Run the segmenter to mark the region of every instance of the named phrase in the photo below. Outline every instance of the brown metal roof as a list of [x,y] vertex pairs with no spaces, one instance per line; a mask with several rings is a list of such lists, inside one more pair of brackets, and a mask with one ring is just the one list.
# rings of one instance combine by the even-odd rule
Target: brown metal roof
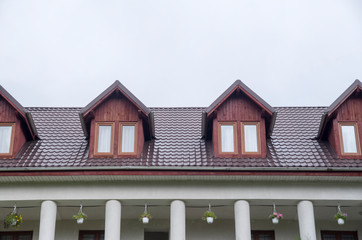
[[32,113],[41,140],[34,141],[26,143],[15,159],[1,159],[0,164],[1,170],[14,169],[62,169],[66,168],[73,169],[81,168],[100,169],[106,168],[115,169],[125,167],[130,168],[153,169],[160,169],[167,168],[207,170],[214,169],[276,169],[274,168],[289,170],[298,168],[309,169],[325,169],[334,168],[347,169],[362,168],[362,159],[338,159],[328,142],[315,139],[321,118],[327,107],[278,107],[274,109],[278,114],[272,136],[267,139],[267,158],[214,158],[211,142],[201,139],[201,115],[207,108],[149,108],[154,114],[156,138],[145,142],[141,158],[104,158],[88,159],[88,141],[84,136],[78,114],[81,108],[25,108]]

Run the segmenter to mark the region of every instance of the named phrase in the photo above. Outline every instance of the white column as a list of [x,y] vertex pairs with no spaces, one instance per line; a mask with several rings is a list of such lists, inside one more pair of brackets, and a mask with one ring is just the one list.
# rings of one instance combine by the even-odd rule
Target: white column
[[250,206],[248,202],[244,200],[237,200],[234,205],[235,225],[235,232],[236,240],[251,240],[251,236],[250,215]]
[[121,228],[121,204],[119,201],[115,200],[110,200],[106,202],[105,217],[105,240],[120,240]]
[[40,219],[39,234],[39,240],[54,240],[55,236],[56,217],[57,211],[57,206],[55,202],[47,200],[48,201],[43,201],[41,205]]
[[313,206],[312,202],[308,201],[301,201],[300,203],[299,201],[297,208],[298,214],[299,228],[300,236],[302,240],[316,240],[316,233],[315,226],[314,213]]
[[186,232],[185,221],[186,223],[185,214],[185,203],[182,201],[178,200],[174,200],[171,204],[170,215],[170,240],[185,240],[186,238]]

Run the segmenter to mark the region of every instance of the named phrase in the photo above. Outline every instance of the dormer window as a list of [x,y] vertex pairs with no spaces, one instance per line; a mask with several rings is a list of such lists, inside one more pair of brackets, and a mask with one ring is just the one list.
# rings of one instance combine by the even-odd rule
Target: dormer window
[[80,117],[83,130],[86,137],[89,138],[89,158],[97,158],[101,157],[114,158],[137,158],[141,157],[142,152],[145,142],[154,138],[154,116],[152,112],[126,88],[118,81],[114,81],[116,82],[104,91],[89,104],[80,111]]
[[243,122],[241,123],[242,137],[242,153],[245,154],[260,154],[261,151],[260,146],[260,123],[258,122]]
[[4,156],[8,155],[12,155],[12,154],[14,139],[15,123],[0,123],[0,155],[4,155]]
[[219,125],[219,134],[220,138],[219,141],[219,145],[220,153],[237,153],[237,140],[236,127],[236,123],[234,122],[220,122]]
[[113,154],[114,131],[114,123],[103,123],[105,122],[99,123],[100,122],[96,123],[96,134],[95,141],[96,139],[95,146],[95,155],[109,155]]
[[120,136],[119,145],[119,154],[136,154],[137,150],[136,151],[137,141],[137,134],[136,136],[137,130],[137,123],[135,122],[121,122],[120,124],[119,131],[120,129],[119,138]]
[[338,124],[339,128],[341,145],[341,151],[342,155],[357,155],[361,153],[360,148],[359,149],[360,144],[358,136],[358,130],[357,123],[355,122],[339,122]]

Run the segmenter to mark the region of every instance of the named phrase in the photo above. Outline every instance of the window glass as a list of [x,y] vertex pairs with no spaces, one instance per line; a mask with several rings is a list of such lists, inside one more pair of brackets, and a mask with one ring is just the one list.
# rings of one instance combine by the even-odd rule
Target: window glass
[[355,126],[351,125],[341,125],[342,136],[343,142],[344,153],[357,153],[357,146],[355,130]]
[[30,240],[33,238],[29,235],[19,235],[18,240]]
[[245,152],[258,152],[258,145],[257,130],[257,126],[255,125],[244,125],[244,138]]
[[82,234],[81,239],[82,240],[96,240],[96,234],[88,233],[90,234]]
[[3,235],[5,236],[0,236],[0,240],[13,240],[14,239],[12,235]]
[[135,150],[135,126],[133,125],[123,125],[122,128],[122,152],[134,152]]
[[221,152],[234,152],[234,126],[232,125],[221,125]]
[[112,126],[103,125],[99,125],[98,132],[98,147],[97,152],[100,153],[110,153],[111,151],[111,146],[112,130]]
[[10,153],[11,138],[12,130],[12,126],[0,126],[0,153]]
[[336,240],[337,239],[335,234],[324,234],[323,236],[323,240]]
[[355,240],[354,235],[350,234],[341,234],[341,240]]

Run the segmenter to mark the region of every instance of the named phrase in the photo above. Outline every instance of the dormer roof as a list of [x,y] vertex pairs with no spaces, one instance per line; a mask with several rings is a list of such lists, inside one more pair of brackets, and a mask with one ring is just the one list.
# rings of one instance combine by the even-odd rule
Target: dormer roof
[[317,138],[321,138],[323,134],[325,128],[328,121],[333,115],[336,110],[355,92],[357,91],[358,92],[362,91],[362,84],[357,78],[350,87],[349,87],[332,103],[324,112],[322,116],[318,133]]
[[25,109],[15,98],[0,85],[0,95],[16,110],[25,122],[28,129],[31,134],[32,139],[35,140],[38,135],[32,116],[32,114]]
[[85,125],[85,117],[90,113],[103,102],[113,93],[117,91],[118,91],[130,101],[139,111],[147,120],[149,123],[151,134],[153,136],[154,136],[153,119],[153,115],[151,111],[135,96],[121,83],[117,80],[112,84],[112,85],[105,90],[80,111],[79,113],[82,126],[85,135],[87,138],[89,134],[87,129]]
[[233,84],[216,99],[206,110],[206,112],[208,116],[212,114],[223,102],[229,98],[232,93],[239,89],[243,92],[258,105],[272,116],[275,111],[273,107],[272,107],[254,92],[249,88],[240,80],[236,80]]
[[240,80],[237,80],[227,89],[208,107],[207,107],[203,116],[203,128],[202,126],[203,135],[206,128],[205,124],[207,124],[207,118],[209,118],[221,104],[222,104],[236,91],[241,91],[245,94],[255,103],[269,115],[271,119],[269,124],[269,128],[268,135],[270,136],[272,133],[276,117],[276,113],[275,109],[271,106],[253,91],[248,87]]

